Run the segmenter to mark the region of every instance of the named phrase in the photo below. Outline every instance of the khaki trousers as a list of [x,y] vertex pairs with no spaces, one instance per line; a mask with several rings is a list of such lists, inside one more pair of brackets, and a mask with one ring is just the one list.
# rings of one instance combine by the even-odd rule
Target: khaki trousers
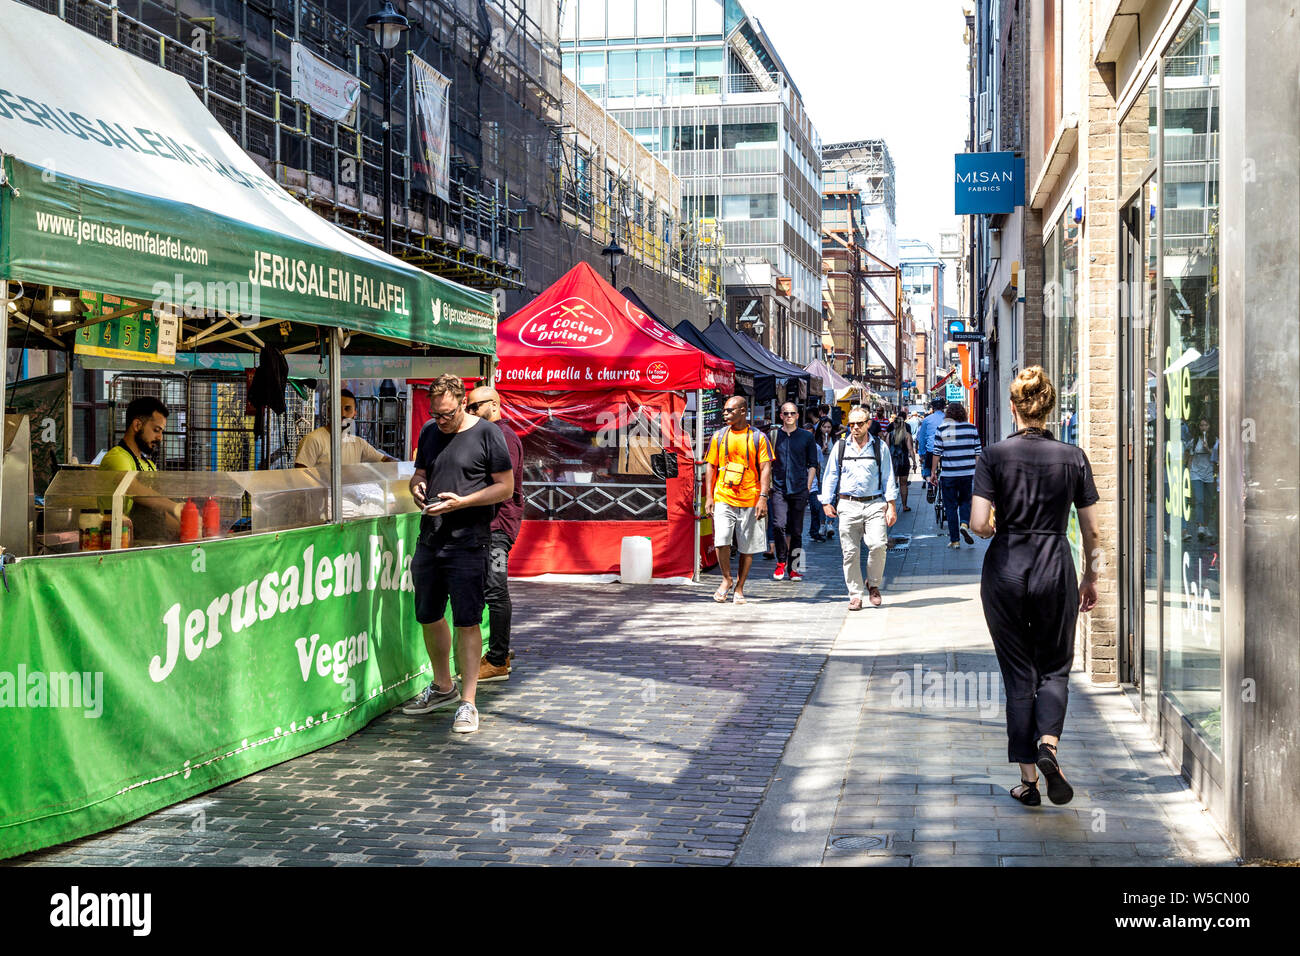
[[836,504],[839,519],[839,539],[842,547],[844,575],[850,597],[863,597],[865,592],[861,563],[861,550],[864,545],[868,549],[867,570],[867,582],[869,586],[879,588],[883,580],[888,542],[888,529],[886,521],[887,503],[882,499],[866,503],[841,498]]

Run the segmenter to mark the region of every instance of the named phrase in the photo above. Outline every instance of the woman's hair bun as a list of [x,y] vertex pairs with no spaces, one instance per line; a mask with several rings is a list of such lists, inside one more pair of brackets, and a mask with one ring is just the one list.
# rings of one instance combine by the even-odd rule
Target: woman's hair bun
[[1022,420],[1028,423],[1043,422],[1056,404],[1056,389],[1041,366],[1029,366],[1020,371],[1010,386],[1011,398]]

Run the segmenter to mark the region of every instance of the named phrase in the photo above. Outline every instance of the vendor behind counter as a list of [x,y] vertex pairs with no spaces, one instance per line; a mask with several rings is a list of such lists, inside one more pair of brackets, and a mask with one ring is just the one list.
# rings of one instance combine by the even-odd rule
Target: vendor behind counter
[[[106,471],[131,471],[154,472],[158,470],[152,455],[160,448],[170,412],[167,406],[155,397],[142,395],[127,406],[125,429],[122,439],[102,457],[99,468]],[[147,539],[156,539],[173,535],[178,529],[182,504],[157,496],[127,497],[124,504],[124,512],[136,525],[136,534]],[[104,506],[105,510],[111,509],[111,503]]]
[[[343,389],[341,393],[340,414],[343,433],[341,443],[342,465],[352,465],[364,462],[391,462],[397,460],[380,451],[355,434],[356,398],[350,390]],[[330,431],[328,426],[322,426],[309,433],[302,441],[295,460],[296,467],[307,468],[323,467],[330,462]]]

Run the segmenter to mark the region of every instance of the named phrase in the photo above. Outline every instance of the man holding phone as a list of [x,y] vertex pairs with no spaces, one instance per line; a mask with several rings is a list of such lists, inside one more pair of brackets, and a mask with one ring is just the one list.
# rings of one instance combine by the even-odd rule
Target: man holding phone
[[[512,496],[515,476],[505,440],[497,426],[467,413],[464,386],[458,375],[442,375],[431,388],[431,420],[420,433],[410,487],[416,503],[423,509],[418,545],[411,564],[417,620],[421,623],[435,679],[402,711],[410,715],[426,714],[459,701],[452,729],[458,733],[471,733],[479,729],[475,697],[482,646],[481,624],[489,566],[490,528],[498,504]],[[459,694],[450,672],[451,632],[444,615],[450,599],[463,688]]]

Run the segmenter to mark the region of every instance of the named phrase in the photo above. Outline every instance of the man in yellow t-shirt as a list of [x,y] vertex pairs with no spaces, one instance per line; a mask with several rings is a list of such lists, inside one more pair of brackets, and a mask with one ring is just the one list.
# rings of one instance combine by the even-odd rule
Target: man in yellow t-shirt
[[721,604],[733,587],[730,566],[731,541],[734,533],[740,555],[738,576],[734,588],[734,603],[745,604],[744,586],[752,566],[753,555],[766,549],[766,519],[773,456],[766,436],[749,426],[747,400],[742,396],[733,396],[724,404],[723,417],[728,426],[713,436],[706,459],[705,492],[705,510],[713,515],[714,537],[723,582],[712,597]]
[[[152,458],[160,449],[169,414],[169,408],[156,397],[142,396],[129,403],[125,416],[125,428],[122,439],[102,456],[99,469],[109,471],[157,472],[157,467]],[[141,494],[143,487],[133,482],[132,489],[138,496],[124,499],[124,515],[130,516],[135,524],[134,538],[150,544],[170,539],[178,529],[181,504],[161,496]],[[111,511],[111,500],[106,499],[100,503],[102,510]]]

